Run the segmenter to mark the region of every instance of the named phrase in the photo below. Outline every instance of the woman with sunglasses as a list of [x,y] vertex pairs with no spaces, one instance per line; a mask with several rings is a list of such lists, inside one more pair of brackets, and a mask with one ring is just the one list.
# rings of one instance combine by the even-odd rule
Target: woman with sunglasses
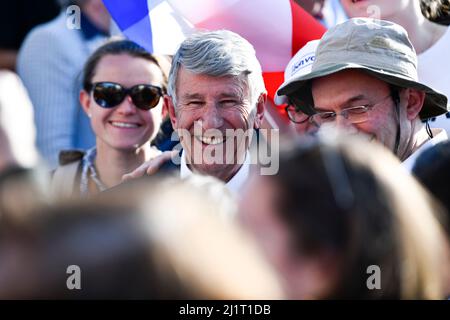
[[164,61],[148,52],[134,42],[126,40],[117,40],[108,43],[99,48],[88,60],[85,65],[83,75],[83,88],[80,93],[80,101],[83,109],[91,120],[91,125],[96,136],[96,146],[84,152],[76,151],[64,151],[60,153],[60,166],[56,170],[53,177],[53,193],[58,199],[70,197],[86,197],[120,184],[123,175],[133,170],[159,153],[156,148],[152,148],[150,144],[158,132],[162,119],[162,112],[163,96],[167,83],[167,77],[163,69]]

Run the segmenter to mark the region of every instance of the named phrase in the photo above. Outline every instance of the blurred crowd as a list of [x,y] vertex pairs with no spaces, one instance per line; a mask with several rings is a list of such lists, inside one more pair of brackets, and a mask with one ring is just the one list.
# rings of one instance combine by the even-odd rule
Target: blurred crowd
[[[450,299],[450,126],[450,68],[447,55],[450,49],[450,2],[446,0],[294,0],[327,29],[321,39],[310,41],[291,58],[274,99],[268,96],[261,67],[252,44],[237,33],[228,30],[200,31],[187,36],[173,56],[152,53],[121,34],[101,0],[15,1],[12,9],[1,13],[0,64],[0,299],[409,299]],[[269,108],[283,111],[289,134],[279,136],[277,127],[268,128],[264,123]]]

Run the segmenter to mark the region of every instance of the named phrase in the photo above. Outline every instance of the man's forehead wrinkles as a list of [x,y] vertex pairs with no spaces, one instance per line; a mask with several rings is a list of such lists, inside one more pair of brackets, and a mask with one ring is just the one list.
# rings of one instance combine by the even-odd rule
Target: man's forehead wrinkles
[[205,96],[199,93],[185,93],[182,95],[182,99],[203,99],[204,97]]
[[240,96],[241,94],[241,90],[230,90],[228,91],[224,91],[218,94],[218,96]]
[[225,90],[210,91],[205,93],[206,94],[196,92],[194,93],[185,93],[180,97],[185,100],[193,99],[197,99],[218,98],[243,98],[244,93],[242,89],[238,88],[229,88]]
[[364,94],[358,94],[358,95],[348,98],[344,103],[348,104],[349,103],[361,100],[367,99],[367,96]]

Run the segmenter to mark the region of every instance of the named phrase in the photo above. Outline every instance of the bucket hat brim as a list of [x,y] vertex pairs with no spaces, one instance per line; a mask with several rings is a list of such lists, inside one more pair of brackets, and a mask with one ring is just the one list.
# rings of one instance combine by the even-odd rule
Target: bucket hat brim
[[424,104],[419,114],[420,118],[423,120],[438,116],[448,112],[447,101],[447,97],[433,89],[421,83],[388,70],[378,69],[366,65],[351,63],[334,63],[329,65],[323,65],[316,70],[312,69],[311,73],[298,77],[294,77],[290,79],[281,86],[277,92],[279,96],[285,95],[289,96],[295,93],[296,98],[308,102],[312,102],[311,88],[308,84],[314,79],[330,75],[342,71],[352,69],[360,70],[392,85],[402,88],[410,88],[420,90],[426,93]]

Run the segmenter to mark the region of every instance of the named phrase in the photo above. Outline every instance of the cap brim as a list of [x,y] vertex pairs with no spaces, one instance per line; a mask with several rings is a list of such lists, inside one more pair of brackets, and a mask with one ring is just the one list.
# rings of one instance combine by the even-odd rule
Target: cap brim
[[281,96],[276,93],[274,97],[274,101],[276,105],[280,106],[281,105],[287,104],[288,102],[287,96],[285,95],[281,95]]

